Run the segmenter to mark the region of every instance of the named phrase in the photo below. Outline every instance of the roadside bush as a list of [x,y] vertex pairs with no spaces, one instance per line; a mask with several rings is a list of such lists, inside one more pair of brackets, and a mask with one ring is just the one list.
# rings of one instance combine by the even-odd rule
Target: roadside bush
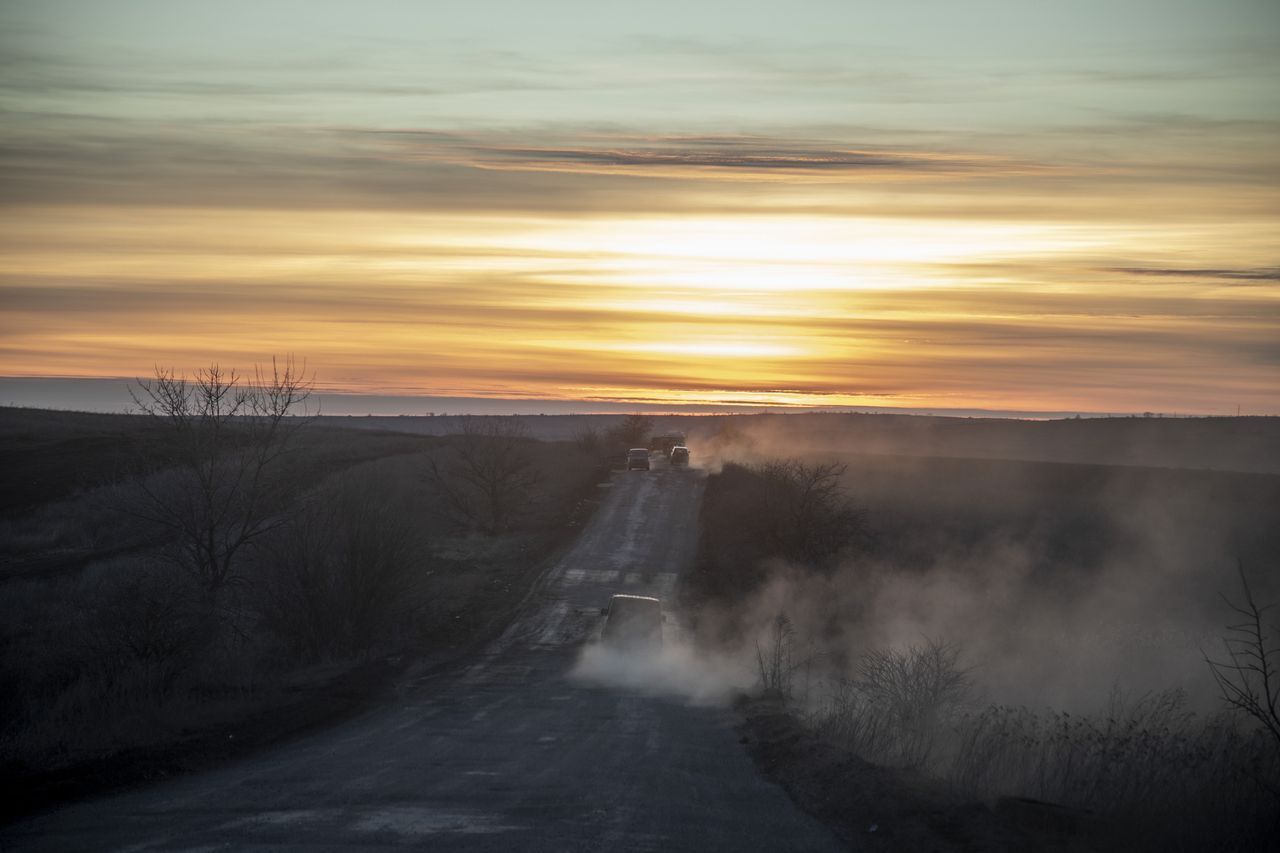
[[169,713],[173,703],[190,704],[184,697],[200,682],[196,670],[218,641],[218,633],[208,629],[197,591],[186,576],[164,562],[151,558],[115,558],[90,566],[81,577],[8,584],[0,621],[4,628],[0,642],[0,693],[4,693],[4,714],[0,729],[0,762],[21,767],[55,766],[73,755],[112,749],[119,743],[147,743],[184,724],[182,718]]
[[757,465],[726,464],[720,473],[709,478],[700,517],[702,534],[698,561],[687,588],[695,596],[730,601],[745,599],[767,579],[769,560],[782,560],[808,572],[825,572],[835,565],[838,557],[861,539],[865,529],[863,515],[840,485],[844,465],[783,460]]
[[445,506],[459,529],[481,532],[488,535],[501,535],[513,529],[524,513],[541,475],[538,463],[538,444],[529,434],[528,425],[517,417],[466,416],[461,419],[461,434],[452,438],[449,451],[443,463],[431,457],[429,474],[435,488],[445,499]]
[[807,463],[797,460],[778,460],[752,468],[757,480],[753,518],[767,555],[818,569],[829,569],[843,550],[854,542],[862,528],[863,514],[852,505],[840,483],[847,466],[837,463]]
[[870,760],[899,767],[923,768],[934,756],[952,723],[964,709],[971,697],[973,686],[967,671],[959,666],[960,649],[950,644],[928,639],[921,644],[902,648],[870,648],[855,664],[854,675],[830,681],[808,719],[813,728]]
[[1098,844],[1129,850],[1263,850],[1278,818],[1268,788],[1280,779],[1280,767],[1263,731],[1242,729],[1224,716],[1201,717],[1187,710],[1180,690],[1129,698],[1116,691],[1106,709],[1086,715],[996,705],[967,710],[968,682],[946,646],[931,644],[917,649],[876,651],[862,660],[858,677],[830,682],[805,720],[815,732],[876,763],[921,771],[974,798],[1026,797],[1085,810],[1101,817]]
[[609,444],[620,448],[627,449],[634,447],[646,447],[653,427],[653,421],[651,417],[639,414],[631,414],[607,431],[605,439]]
[[786,698],[791,696],[794,669],[793,655],[794,627],[784,612],[779,612],[774,618],[767,631],[763,644],[758,637],[755,644],[757,668],[764,695]]
[[992,706],[967,716],[954,728],[949,754],[934,767],[938,773],[961,789],[979,796],[1017,795],[1030,797],[1123,818],[1137,831],[1123,842],[1139,849],[1254,849],[1274,828],[1275,808],[1263,785],[1276,780],[1279,768],[1260,731],[1242,729],[1221,715],[1202,717],[1187,711],[1181,691],[1169,691],[1128,699],[1116,692],[1106,710],[1086,715]]
[[85,657],[99,670],[107,673],[128,670],[151,682],[157,694],[167,693],[180,673],[189,667],[200,646],[212,641],[216,634],[209,611],[201,605],[199,591],[184,574],[175,572],[173,567],[148,557],[123,565],[109,577],[99,581],[93,594],[85,603],[80,639]]
[[265,548],[272,568],[263,603],[264,625],[284,642],[292,658],[309,660],[363,654],[402,631],[422,604],[419,581],[431,568],[430,550],[419,516],[420,508],[407,491],[405,482],[384,465],[346,473],[308,497],[304,506]]

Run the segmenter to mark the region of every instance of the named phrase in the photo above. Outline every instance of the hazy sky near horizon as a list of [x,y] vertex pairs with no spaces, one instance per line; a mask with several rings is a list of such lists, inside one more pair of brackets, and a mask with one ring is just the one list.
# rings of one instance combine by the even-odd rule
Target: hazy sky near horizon
[[1,376],[130,378],[160,365],[189,370],[214,360],[243,367],[288,351],[306,358],[324,388],[346,392],[667,403],[847,405],[1076,411],[1280,412],[1280,5],[1272,0],[1079,0],[1070,4],[989,0],[726,2],[324,2],[243,2],[10,0],[0,5]]

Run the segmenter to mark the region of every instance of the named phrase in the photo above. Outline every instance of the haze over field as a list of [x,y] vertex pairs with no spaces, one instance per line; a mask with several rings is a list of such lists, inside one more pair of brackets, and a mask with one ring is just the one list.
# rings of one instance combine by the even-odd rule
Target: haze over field
[[1276,413],[1280,376],[1280,266],[1276,151],[1280,145],[1280,9],[1271,0],[1090,0],[1068,4],[910,2],[648,3],[641,9],[596,2],[240,2],[19,0],[0,9],[3,334],[0,373],[37,382],[5,385],[5,403],[101,407],[85,387],[40,380],[145,377],[158,364],[190,370],[212,360],[243,366],[289,350],[306,356],[326,391],[411,397],[490,398],[574,405],[813,405],[1074,412]]

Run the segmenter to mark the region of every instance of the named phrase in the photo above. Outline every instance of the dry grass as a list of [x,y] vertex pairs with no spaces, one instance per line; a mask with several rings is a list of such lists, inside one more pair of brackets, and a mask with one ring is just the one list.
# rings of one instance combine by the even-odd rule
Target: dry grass
[[966,707],[965,677],[943,648],[926,646],[903,651],[875,650],[862,660],[859,676],[829,683],[807,716],[807,724],[817,733],[876,763],[920,771],[973,798],[1026,797],[1084,810],[1099,816],[1094,842],[1102,847],[1131,850],[1262,850],[1277,827],[1278,803],[1271,791],[1280,779],[1280,757],[1264,733],[1223,715],[1200,716],[1187,710],[1182,692],[1170,691],[1129,698],[1115,690],[1105,710],[1083,715],[1006,706]]

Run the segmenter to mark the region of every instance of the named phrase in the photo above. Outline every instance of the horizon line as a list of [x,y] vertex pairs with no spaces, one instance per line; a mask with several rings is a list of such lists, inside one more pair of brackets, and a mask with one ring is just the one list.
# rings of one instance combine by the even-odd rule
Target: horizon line
[[[1280,412],[1159,412],[998,408],[974,406],[901,406],[793,405],[697,402],[685,404],[526,397],[368,393],[352,391],[317,391],[310,397],[320,405],[312,414],[322,417],[455,417],[472,415],[543,416],[581,416],[643,414],[653,416],[699,416],[777,414],[874,414],[1036,420],[1121,417],[1190,418],[1227,417],[1276,417]],[[0,407],[105,414],[129,414],[131,405],[127,395],[106,392],[134,383],[136,379],[120,377],[41,377],[0,375]]]

